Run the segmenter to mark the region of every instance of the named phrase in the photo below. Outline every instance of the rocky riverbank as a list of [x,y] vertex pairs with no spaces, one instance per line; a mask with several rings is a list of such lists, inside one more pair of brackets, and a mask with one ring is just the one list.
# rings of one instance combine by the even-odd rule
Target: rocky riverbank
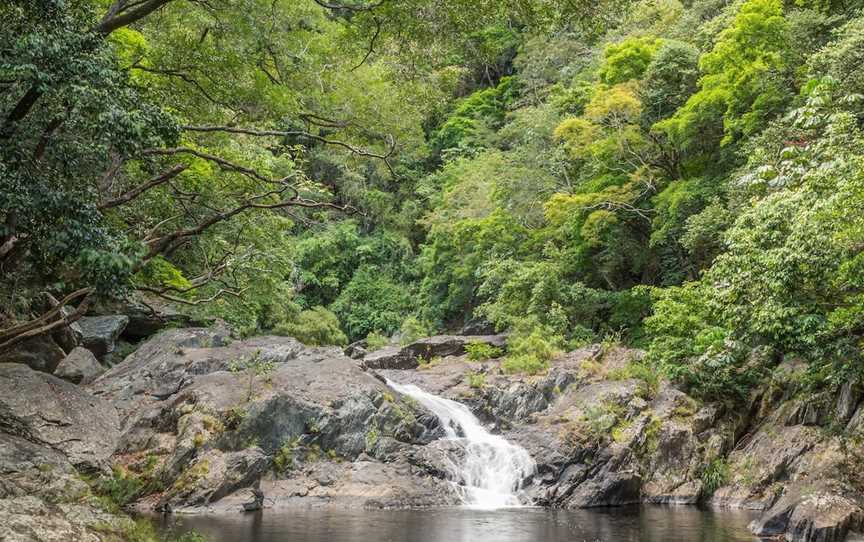
[[[452,457],[438,420],[421,406],[387,387],[385,379],[416,385],[429,392],[464,403],[495,431],[528,450],[538,464],[537,474],[527,482],[526,492],[537,505],[564,508],[614,506],[641,502],[752,508],[765,511],[751,527],[758,536],[780,536],[799,541],[841,541],[864,526],[864,498],[860,476],[864,446],[855,438],[864,428],[860,388],[847,382],[835,396],[805,397],[796,385],[804,368],[789,360],[778,365],[770,385],[753,394],[745,405],[702,404],[641,369],[639,351],[597,345],[559,356],[546,374],[531,377],[502,374],[497,360],[469,360],[464,351],[470,341],[503,347],[504,336],[440,336],[368,354],[356,345],[347,355],[335,348],[309,348],[285,336],[236,340],[224,326],[207,328],[168,329],[148,339],[116,366],[63,379],[72,363],[1,363],[0,371],[0,521],[9,526],[7,540],[110,540],[129,528],[129,520],[105,500],[144,510],[183,512],[236,512],[255,486],[267,496],[267,506],[397,508],[455,504],[460,501],[450,482]],[[94,353],[104,359],[116,337],[112,330]],[[84,351],[74,354],[92,366]]]

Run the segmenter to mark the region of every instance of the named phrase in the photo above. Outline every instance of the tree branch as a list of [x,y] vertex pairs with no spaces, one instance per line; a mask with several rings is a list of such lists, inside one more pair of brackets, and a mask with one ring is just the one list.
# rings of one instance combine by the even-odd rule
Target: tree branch
[[118,29],[133,23],[147,16],[167,4],[174,0],[141,0],[130,4],[125,0],[117,0],[109,9],[98,25],[93,30],[104,37]]
[[[52,330],[62,325],[67,325],[76,321],[85,314],[89,306],[91,296],[94,290],[91,286],[77,290],[66,296],[51,309],[40,316],[29,322],[0,331],[0,352],[7,350],[13,346],[31,337],[37,336]],[[79,298],[83,298],[77,309],[70,314],[51,322],[52,319],[60,313],[64,306]]]
[[328,139],[324,137],[304,131],[257,130],[255,129],[213,125],[197,126],[186,125],[181,127],[183,130],[195,132],[222,132],[248,135],[256,137],[267,137],[271,136],[280,137],[299,136],[308,138],[328,145],[341,147],[358,156],[381,159],[385,164],[392,176],[397,177],[389,161],[395,151],[395,141],[392,136],[387,135],[390,150],[385,154],[375,153],[352,145],[344,141]]
[[350,5],[326,2],[323,0],[312,0],[317,4],[327,9],[334,10],[345,10],[355,12],[365,12],[370,11],[384,4],[387,0],[379,0],[377,3],[364,5]]
[[364,65],[374,51],[375,43],[381,32],[382,28],[382,24],[380,20],[376,17],[374,17],[373,20],[376,26],[376,29],[371,39],[367,50],[361,62],[352,68],[351,71],[355,71],[363,65]]
[[97,209],[102,211],[126,204],[152,188],[162,185],[186,170],[188,166],[180,164],[173,167],[173,168],[141,185],[138,186],[124,193],[119,196],[103,202],[97,205]]

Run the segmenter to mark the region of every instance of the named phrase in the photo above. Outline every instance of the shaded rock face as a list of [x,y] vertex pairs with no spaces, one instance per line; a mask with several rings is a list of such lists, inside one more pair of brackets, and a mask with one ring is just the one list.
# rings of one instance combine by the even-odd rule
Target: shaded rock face
[[388,346],[374,352],[366,354],[362,359],[362,367],[369,369],[402,370],[414,369],[420,366],[422,360],[428,361],[436,357],[457,356],[466,353],[466,345],[473,343],[485,344],[504,349],[506,345],[506,335],[478,335],[474,336],[456,335],[440,335],[421,339],[404,347],[396,346]]
[[124,315],[113,315],[109,316],[94,316],[81,318],[78,322],[81,332],[81,344],[98,357],[103,356],[114,351],[116,342],[129,322],[129,318]]
[[34,370],[48,373],[52,373],[64,358],[66,354],[50,335],[40,335],[28,339],[14,346],[10,350],[0,353],[0,363],[23,364]]
[[106,370],[90,351],[82,347],[75,347],[60,363],[54,371],[54,375],[60,378],[76,384],[88,384],[94,380]]

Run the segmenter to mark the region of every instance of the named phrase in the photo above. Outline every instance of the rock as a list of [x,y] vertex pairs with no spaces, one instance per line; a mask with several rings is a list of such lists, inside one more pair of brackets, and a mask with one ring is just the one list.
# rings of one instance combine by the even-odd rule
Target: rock
[[402,370],[413,369],[419,366],[419,362],[404,352],[402,347],[398,346],[388,346],[365,355],[362,359],[362,367],[366,369],[389,369]]
[[0,363],[23,364],[37,371],[52,373],[66,356],[65,352],[59,347],[50,334],[44,334],[29,338],[14,346],[10,350],[0,353]]
[[[409,479],[421,469],[413,465],[413,449],[427,444],[442,434],[436,419],[419,406],[400,398],[373,374],[365,372],[336,348],[311,348],[285,337],[261,337],[228,343],[217,329],[167,330],[146,341],[139,349],[88,386],[95,394],[116,404],[124,418],[119,451],[124,460],[159,457],[160,482],[167,488],[161,500],[141,502],[145,508],[168,504],[175,510],[219,507],[235,498],[248,501],[245,489],[260,482],[265,474],[299,476],[295,471],[323,463],[331,466],[364,458],[373,463],[387,462]],[[364,482],[364,490],[383,499],[379,505],[391,506],[386,488],[371,488],[378,478]],[[404,490],[427,491],[428,485],[419,483]],[[396,501],[409,503],[414,497],[404,492]],[[318,498],[335,499],[334,493],[320,492]],[[429,490],[428,502],[442,502]]]
[[847,381],[842,385],[836,401],[836,418],[839,423],[846,424],[854,415],[862,396],[860,387],[856,381]]
[[48,374],[34,371],[26,366],[18,364],[0,364],[0,429],[5,433],[60,452],[77,468],[86,471],[105,470],[119,439],[119,422],[115,408],[101,399],[93,397],[77,386]]
[[124,315],[129,319],[128,324],[122,332],[121,337],[130,342],[135,343],[152,336],[159,332],[169,328],[210,327],[217,322],[212,318],[195,318],[183,313],[170,303],[158,297],[145,295],[140,297],[134,296],[127,299],[100,303],[90,311],[91,315],[101,316]]
[[54,371],[54,375],[75,384],[88,384],[94,380],[106,370],[100,364],[90,350],[82,347],[75,347],[63,360]]
[[[62,325],[54,330],[51,334],[57,344],[66,352],[70,352],[81,343],[82,332],[80,326],[77,322]],[[64,318],[70,316],[74,311],[68,307],[62,307],[59,315]]]
[[269,457],[257,446],[235,452],[225,452],[213,449],[202,454],[189,463],[185,470],[164,493],[157,506],[162,507],[170,503],[173,508],[203,506],[219,500],[241,488],[248,487],[258,480],[271,463]]
[[836,483],[822,481],[817,483],[795,484],[788,486],[783,496],[760,518],[751,523],[750,530],[759,537],[771,537],[782,536],[790,542],[843,542],[850,531],[864,527],[864,501],[861,494]]
[[466,353],[466,345],[470,343],[481,343],[503,349],[506,345],[506,335],[473,336],[440,335],[421,339],[404,347],[394,346],[388,346],[363,356],[362,366],[367,369],[400,370],[415,369],[420,365],[420,359],[428,361],[436,357],[459,356]]
[[0,433],[0,498],[12,498],[30,495],[43,498],[72,500],[76,496],[87,492],[88,487],[79,477],[64,453],[56,449],[29,441],[23,438],[6,433]]
[[711,502],[717,506],[727,506],[739,508],[764,509],[769,508],[776,498],[777,481],[790,479],[792,473],[798,472],[798,465],[817,444],[821,440],[820,429],[801,425],[791,426],[780,425],[776,419],[770,423],[763,424],[757,432],[747,436],[739,442],[738,448],[729,455],[727,459],[732,475],[727,485],[716,491]]
[[469,336],[476,336],[493,335],[496,333],[495,326],[490,322],[483,320],[472,320],[464,325],[460,332],[460,335]]
[[567,502],[567,508],[587,508],[629,505],[641,502],[641,476],[636,472],[632,471],[605,473],[579,485]]
[[79,320],[82,336],[81,342],[83,346],[91,351],[95,356],[100,357],[113,351],[117,340],[129,322],[129,318],[124,315],[112,315],[110,316],[102,316],[84,317]]
[[3,526],[2,541],[7,542],[107,542],[111,540],[126,540],[124,534],[132,530],[132,520],[118,516],[85,503],[57,503],[40,499],[32,496],[26,496],[13,499],[0,499],[0,522]]
[[429,360],[435,357],[456,356],[464,354],[466,345],[470,343],[479,343],[503,349],[506,347],[506,335],[463,336],[453,335],[439,335],[418,340],[402,349],[406,355],[415,360],[421,358]]
[[826,394],[819,394],[821,395],[807,397],[793,402],[791,405],[785,405],[788,412],[784,423],[789,426],[800,425],[820,426],[827,423],[832,414],[831,398]]
[[361,359],[368,354],[368,345],[365,339],[350,344],[345,348],[344,353],[347,356],[353,359]]

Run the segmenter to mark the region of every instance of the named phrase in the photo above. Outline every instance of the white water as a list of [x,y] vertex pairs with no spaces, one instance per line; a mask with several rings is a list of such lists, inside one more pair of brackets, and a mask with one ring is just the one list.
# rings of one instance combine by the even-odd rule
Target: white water
[[464,450],[464,457],[457,461],[455,482],[464,505],[482,508],[497,508],[523,505],[518,496],[522,482],[535,472],[536,464],[526,450],[509,442],[500,436],[489,433],[465,405],[426,392],[413,385],[403,385],[388,380],[388,385],[399,393],[411,397],[431,411],[440,421],[445,431],[445,438],[458,443]]

